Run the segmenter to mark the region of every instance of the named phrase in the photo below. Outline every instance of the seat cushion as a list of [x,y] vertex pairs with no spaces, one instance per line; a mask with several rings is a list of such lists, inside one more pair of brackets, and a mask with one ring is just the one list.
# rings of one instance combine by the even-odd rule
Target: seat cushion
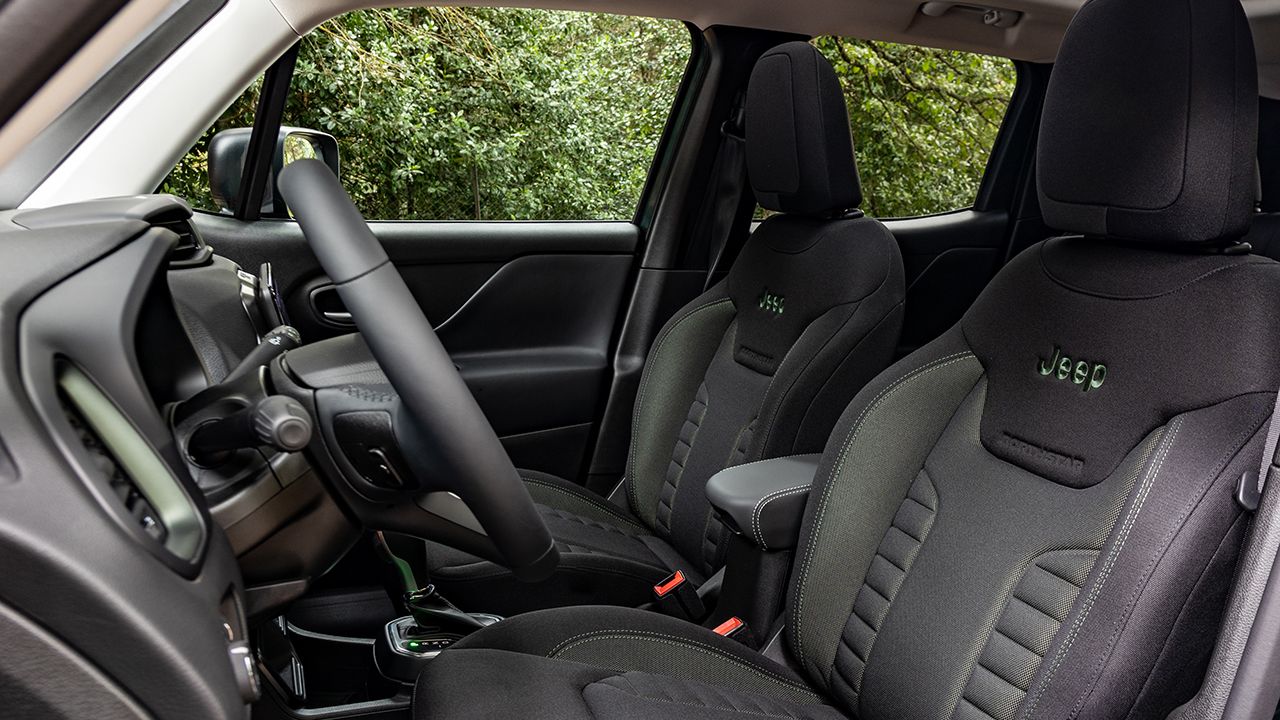
[[507,569],[475,556],[437,543],[426,542],[425,563],[434,584],[454,603],[471,611],[513,615],[533,610],[590,603],[637,606],[651,600],[651,587],[679,568],[693,581],[702,582],[702,575],[682,561],[676,552],[663,540],[655,536],[621,508],[569,481],[543,473],[524,470],[520,471],[560,553],[560,565],[551,577],[534,585],[518,581]]
[[[414,718],[614,718],[618,720],[642,718],[754,718],[765,717],[824,720],[844,717],[786,668],[704,628],[651,613],[624,608],[580,607],[536,612],[507,620],[470,636],[431,662],[416,683]],[[475,687],[501,688],[501,692],[477,693]]]

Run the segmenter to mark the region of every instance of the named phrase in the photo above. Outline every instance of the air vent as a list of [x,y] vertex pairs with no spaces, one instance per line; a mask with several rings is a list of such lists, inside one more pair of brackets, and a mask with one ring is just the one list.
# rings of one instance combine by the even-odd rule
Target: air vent
[[207,263],[212,256],[212,250],[203,240],[189,218],[184,217],[176,220],[161,222],[156,222],[154,226],[171,231],[178,235],[179,239],[169,258],[169,266],[177,268],[200,266]]
[[68,424],[83,447],[91,465],[81,463],[84,473],[97,476],[109,496],[104,502],[117,507],[109,508],[154,540],[169,554],[182,561],[191,562],[195,560],[204,541],[203,524],[196,506],[168,466],[133,424],[87,375],[69,362],[59,362],[58,384],[62,409]]
[[155,510],[133,481],[127,476],[120,464],[90,427],[80,412],[70,405],[64,396],[61,403],[65,417],[90,456],[94,466],[106,480],[115,498],[119,500],[125,512],[143,532],[158,542],[164,545],[168,533]]

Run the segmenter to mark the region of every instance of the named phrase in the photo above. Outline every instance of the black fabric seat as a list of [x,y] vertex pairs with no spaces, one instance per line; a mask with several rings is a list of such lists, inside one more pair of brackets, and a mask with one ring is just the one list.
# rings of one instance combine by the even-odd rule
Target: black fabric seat
[[1046,100],[1039,147],[1038,184],[1046,220],[1055,227],[1086,234],[1042,242],[1013,259],[953,330],[880,375],[858,394],[835,428],[810,495],[788,592],[788,625],[781,641],[794,671],[700,627],[623,608],[564,608],[518,616],[468,637],[430,663],[417,684],[416,718],[823,718],[854,717],[866,720],[1109,718],[1162,718],[1197,692],[1204,675],[1248,519],[1232,498],[1237,478],[1258,466],[1280,375],[1274,352],[1280,339],[1280,264],[1260,256],[1214,252],[1245,233],[1251,212],[1257,72],[1248,24],[1237,0],[1092,0],[1081,9],[1063,42]]
[[430,543],[422,560],[439,589],[462,608],[508,615],[535,609],[585,603],[638,605],[651,599],[651,587],[677,568],[697,583],[724,563],[726,532],[706,501],[704,487],[711,475],[727,466],[776,456],[820,452],[840,413],[860,387],[891,362],[900,331],[905,290],[901,257],[895,240],[882,224],[856,211],[861,195],[843,95],[830,64],[810,45],[792,42],[764,54],[751,75],[747,101],[746,152],[751,185],[761,206],[780,213],[764,221],[748,240],[726,279],[681,309],[659,333],[650,352],[639,388],[624,485],[625,508],[567,481],[538,473],[523,474],[560,549],[560,568],[551,579],[533,586],[522,584],[500,566]]

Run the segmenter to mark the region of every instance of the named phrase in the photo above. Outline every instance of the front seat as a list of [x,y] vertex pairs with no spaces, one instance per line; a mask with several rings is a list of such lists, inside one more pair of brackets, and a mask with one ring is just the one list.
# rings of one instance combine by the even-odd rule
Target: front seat
[[834,430],[809,499],[789,588],[785,644],[795,671],[712,631],[659,615],[621,608],[567,608],[521,615],[474,634],[429,663],[416,685],[415,718],[859,718],[863,720],[1010,720],[1014,718],[1161,718],[1196,692],[1208,661],[1248,518],[1232,498],[1236,479],[1258,466],[1280,375],[1280,264],[1263,257],[1218,252],[1247,230],[1252,203],[1257,87],[1250,29],[1238,0],[1092,0],[1080,10],[1063,42],[1044,104],[1037,173],[1042,210],[1049,225],[1081,234],[1034,245],[1006,266],[955,328],[882,374],[859,393]]
[[726,279],[681,309],[656,336],[639,387],[625,479],[626,508],[546,473],[521,471],[561,553],[559,569],[550,579],[532,586],[520,582],[502,567],[441,545],[428,542],[422,560],[438,589],[461,608],[508,615],[535,609],[585,603],[638,605],[651,599],[652,586],[677,569],[699,584],[724,562],[726,530],[711,510],[703,491],[710,476],[728,466],[776,456],[820,452],[840,413],[860,387],[891,363],[901,327],[904,286],[902,260],[895,240],[884,226],[855,209],[862,200],[844,98],[831,65],[812,46],[795,41],[769,51],[758,61],[749,81],[745,141],[750,183],[761,206],[779,213],[765,220],[748,240]]

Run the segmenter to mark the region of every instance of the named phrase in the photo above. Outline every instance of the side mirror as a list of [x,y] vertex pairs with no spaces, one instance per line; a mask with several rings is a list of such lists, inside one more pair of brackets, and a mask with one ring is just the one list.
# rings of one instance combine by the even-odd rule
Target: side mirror
[[[277,180],[280,171],[291,162],[304,158],[318,159],[326,163],[337,177],[340,170],[338,144],[334,136],[315,130],[282,126],[278,133],[272,159],[270,179],[263,197],[261,215],[272,217],[289,217],[289,211],[278,191]],[[221,210],[234,212],[239,209],[239,196],[248,146],[252,132],[252,128],[236,128],[218,132],[210,141],[207,161],[208,177],[212,195]]]

